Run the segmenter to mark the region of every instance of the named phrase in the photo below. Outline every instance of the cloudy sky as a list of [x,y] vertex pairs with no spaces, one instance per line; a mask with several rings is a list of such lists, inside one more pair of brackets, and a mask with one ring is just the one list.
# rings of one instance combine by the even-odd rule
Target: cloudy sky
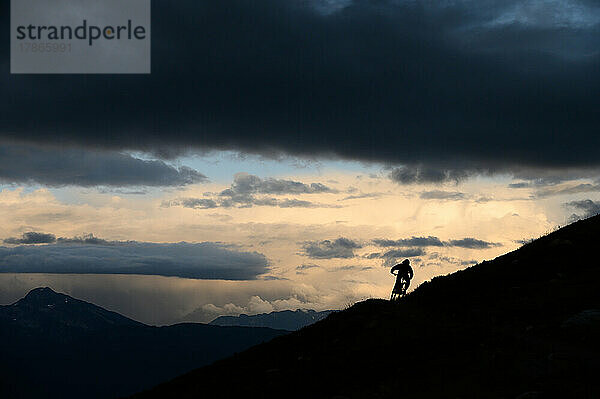
[[[559,226],[600,211],[600,99],[600,6],[593,0],[473,0],[435,1],[391,0],[240,0],[212,1],[182,0],[152,4],[152,75],[9,75],[9,35],[0,41],[0,220],[0,303],[11,303],[36,286],[48,286],[149,323],[164,324],[182,320],[207,321],[219,315],[302,308],[323,309],[340,308],[366,297],[387,297],[393,283],[388,267],[408,257],[416,268],[413,285],[500,255]],[[8,1],[0,5],[0,24],[8,31]]]

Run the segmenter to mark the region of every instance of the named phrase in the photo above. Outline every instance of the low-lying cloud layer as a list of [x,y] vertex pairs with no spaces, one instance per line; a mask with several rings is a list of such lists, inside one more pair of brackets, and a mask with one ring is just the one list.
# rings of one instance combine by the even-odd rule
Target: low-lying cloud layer
[[21,237],[12,237],[2,240],[7,244],[19,245],[20,244],[43,244],[52,243],[56,242],[56,238],[54,234],[41,233],[37,232],[27,232],[23,233]]
[[381,247],[455,247],[471,249],[486,249],[499,246],[502,244],[490,242],[469,237],[460,239],[452,239],[447,241],[443,241],[437,237],[433,236],[429,236],[427,237],[414,237],[403,239],[394,240],[386,239],[377,239],[373,240],[374,244]]
[[429,236],[427,237],[414,237],[403,239],[394,240],[386,239],[377,239],[373,240],[373,243],[379,246],[384,247],[423,247],[436,246],[440,247],[446,245],[437,237]]
[[596,183],[595,184],[587,183],[582,183],[578,184],[569,184],[547,187],[538,190],[535,194],[537,197],[542,198],[553,196],[564,195],[570,195],[574,194],[600,192],[600,184]]
[[465,238],[461,239],[452,240],[448,241],[448,245],[455,247],[471,249],[486,249],[494,247],[501,246],[501,244],[489,242],[473,238]]
[[[347,259],[357,257],[355,250],[367,247],[369,245],[373,245],[385,248],[394,248],[382,253],[378,252],[371,253],[363,256],[368,259],[382,259],[386,260],[386,264],[398,258],[404,258],[422,256],[426,254],[423,248],[430,247],[450,247],[467,249],[482,250],[502,246],[502,244],[491,242],[469,237],[460,239],[452,239],[444,241],[434,236],[426,237],[414,237],[394,240],[388,239],[375,239],[368,243],[365,243],[343,237],[338,238],[334,240],[325,240],[307,241],[302,244],[302,252],[299,254],[314,259]],[[313,265],[303,265],[296,268],[300,272],[313,267],[318,267]]]
[[320,183],[307,184],[290,180],[269,178],[265,179],[246,173],[237,173],[230,187],[218,193],[205,193],[206,198],[181,198],[163,201],[161,206],[165,207],[180,206],[186,208],[199,209],[228,208],[234,207],[247,208],[254,206],[264,206],[284,208],[337,208],[341,206],[316,203],[311,201],[287,198],[281,199],[265,195],[306,194],[337,193],[338,191]]
[[447,170],[426,166],[403,166],[392,170],[389,176],[392,181],[402,184],[435,183],[442,183],[450,181],[458,182],[465,179],[471,174],[471,171],[461,170]]
[[460,192],[452,192],[440,190],[435,190],[431,191],[427,191],[420,194],[420,198],[423,199],[430,200],[428,199],[435,200],[461,200],[465,199],[465,194]]
[[234,175],[234,180],[230,188],[223,191],[221,195],[233,197],[240,195],[251,194],[272,194],[276,195],[289,194],[303,194],[326,193],[334,193],[338,191],[320,183],[315,183],[307,184],[300,182],[290,180],[269,178],[262,179],[258,176],[245,173],[238,173]]
[[48,273],[71,274],[127,274],[168,276],[197,279],[251,280],[268,271],[269,262],[264,255],[257,252],[248,252],[236,251],[223,245],[209,242],[199,243],[157,243],[126,241],[107,241],[91,236],[55,239],[52,234],[27,233],[20,239],[7,238],[4,243],[19,244],[39,244],[45,241],[56,243],[37,245],[22,245],[14,247],[0,247],[0,273]]
[[421,256],[425,255],[425,251],[421,248],[409,248],[407,249],[396,249],[387,251],[383,253],[374,253],[369,255],[368,258],[375,258],[384,259],[384,266],[391,266],[396,263],[399,259],[404,258],[409,258]]
[[318,259],[350,258],[356,257],[354,251],[356,249],[362,248],[361,244],[350,239],[341,237],[334,240],[310,241],[304,243],[302,247],[302,254],[311,258]]
[[578,211],[583,211],[583,214],[573,214],[570,218],[571,221],[575,221],[581,219],[582,219],[600,214],[600,202],[596,202],[589,199],[586,200],[572,201],[564,205],[570,208],[574,208]]
[[244,198],[236,197],[237,198],[227,197],[223,197],[214,199],[210,198],[180,198],[172,200],[167,200],[162,202],[162,207],[167,207],[180,206],[185,208],[198,209],[231,208],[231,207],[248,208],[254,206],[263,206],[285,208],[337,208],[341,206],[322,204],[304,200],[292,199],[279,199],[271,197],[267,197],[257,198],[253,196],[245,196]]

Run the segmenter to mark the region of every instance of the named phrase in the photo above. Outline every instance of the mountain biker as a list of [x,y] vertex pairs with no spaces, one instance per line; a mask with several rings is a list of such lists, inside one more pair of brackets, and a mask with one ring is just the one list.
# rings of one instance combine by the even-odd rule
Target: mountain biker
[[[414,273],[409,260],[405,259],[403,262],[392,267],[391,272],[397,276],[396,280],[391,296],[390,301],[397,301],[401,296],[405,295],[408,288],[410,284],[410,281],[413,277]],[[397,270],[397,274],[393,273]]]

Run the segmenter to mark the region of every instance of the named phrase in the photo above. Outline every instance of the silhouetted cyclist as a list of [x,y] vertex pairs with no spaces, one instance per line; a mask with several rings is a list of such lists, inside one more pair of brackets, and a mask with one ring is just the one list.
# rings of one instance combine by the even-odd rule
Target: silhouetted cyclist
[[[410,280],[412,279],[414,274],[412,269],[410,265],[410,261],[407,259],[401,263],[396,265],[391,269],[391,273],[397,276],[396,280],[391,296],[390,301],[397,301],[401,296],[405,295],[408,288],[410,284]],[[397,273],[393,272],[397,271]]]

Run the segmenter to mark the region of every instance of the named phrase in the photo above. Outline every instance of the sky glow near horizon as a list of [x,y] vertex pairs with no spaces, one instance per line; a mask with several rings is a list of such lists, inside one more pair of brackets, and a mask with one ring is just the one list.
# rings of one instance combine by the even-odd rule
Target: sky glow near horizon
[[[600,6],[590,0],[476,0],[423,1],[403,0],[242,0],[210,1],[182,0],[152,3],[152,75],[127,75],[9,75],[9,41],[0,41],[0,213],[0,304],[10,304],[37,286],[47,286],[150,324],[168,324],[184,320],[206,322],[218,316],[292,309],[339,309],[367,297],[387,298],[394,283],[388,266],[410,257],[416,273],[410,289],[429,279],[499,256],[562,225],[600,212],[600,40]],[[9,2],[0,3],[0,26],[10,26]]]
[[[388,169],[382,166],[330,161],[308,163],[298,160],[275,161],[236,157],[229,153],[182,159],[176,162],[196,168],[209,178],[207,182],[169,189],[151,188],[145,194],[126,188],[117,189],[68,187],[52,188],[5,185],[0,193],[0,215],[5,222],[0,230],[0,239],[19,238],[26,232],[50,233],[57,237],[81,237],[88,233],[107,241],[136,241],[142,243],[217,243],[240,253],[259,253],[267,258],[266,270],[250,280],[232,281],[139,275],[89,274],[80,268],[76,274],[10,273],[0,274],[0,303],[8,304],[18,299],[30,289],[46,285],[151,324],[167,324],[184,320],[206,322],[221,314],[259,313],[280,310],[306,308],[320,310],[341,308],[355,301],[371,297],[387,297],[393,283],[389,270],[390,262],[410,258],[416,271],[411,289],[434,277],[450,273],[518,248],[521,240],[534,238],[568,222],[577,210],[564,204],[590,198],[590,192],[549,195],[544,193],[547,187],[508,187],[517,180],[507,176],[475,177],[463,181],[438,184],[399,184],[390,180]],[[181,205],[181,199],[219,199],[219,194],[232,187],[235,176],[226,177],[223,171],[231,171],[243,167],[255,173],[270,167],[274,174],[258,176],[260,183],[272,179],[306,184],[319,183],[327,187],[329,192],[303,193],[254,193],[255,199],[268,198],[303,201],[300,207],[241,203],[230,206],[188,207]],[[381,248],[374,240],[409,240],[414,237],[437,237],[444,246],[422,246],[411,241]],[[450,242],[472,237],[490,245],[468,247],[452,246]],[[555,190],[581,186],[584,180],[550,185]],[[52,256],[61,252],[59,243],[35,244],[37,249],[57,247]],[[334,242],[342,236],[357,245],[349,249]],[[395,250],[399,252],[388,259],[382,255]],[[16,248],[23,244],[5,244],[5,248]],[[9,258],[0,254],[5,268]]]

